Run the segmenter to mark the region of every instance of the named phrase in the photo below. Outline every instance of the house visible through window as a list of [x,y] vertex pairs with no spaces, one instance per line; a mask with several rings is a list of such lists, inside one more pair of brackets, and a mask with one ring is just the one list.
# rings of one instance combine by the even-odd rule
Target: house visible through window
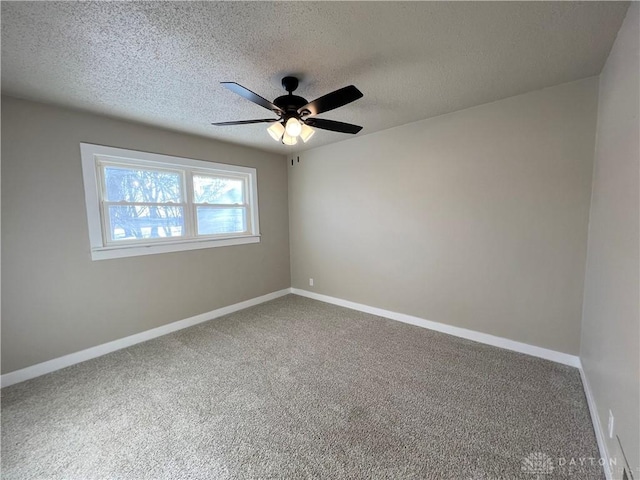
[[258,242],[259,236],[256,173],[256,169],[85,144],[81,144],[83,171],[92,256],[93,260],[119,257]]

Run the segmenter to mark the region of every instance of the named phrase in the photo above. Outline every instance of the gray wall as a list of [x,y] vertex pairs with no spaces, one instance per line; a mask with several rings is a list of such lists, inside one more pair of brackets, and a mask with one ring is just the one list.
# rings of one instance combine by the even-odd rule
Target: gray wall
[[[287,170],[283,156],[126,122],[15,99],[2,97],[2,373],[8,372],[218,308],[289,287],[290,282],[287,205]],[[262,243],[92,262],[90,255],[79,146],[83,142],[255,167],[257,172]]]
[[[289,204],[292,282],[295,287],[507,338],[571,354],[578,354],[597,101],[597,78],[591,78],[506,99],[497,102],[302,152],[299,164],[289,165]],[[315,287],[309,287],[309,278],[314,277]]]
[[[593,188],[591,207],[582,331],[581,360],[598,408],[598,416],[606,432],[609,408],[615,416],[616,429],[636,476],[640,475],[640,310],[640,285],[639,276],[640,254],[640,185],[639,181],[640,171],[640,4],[632,3],[600,78],[599,106]],[[617,441],[607,438],[609,453],[618,456]]]

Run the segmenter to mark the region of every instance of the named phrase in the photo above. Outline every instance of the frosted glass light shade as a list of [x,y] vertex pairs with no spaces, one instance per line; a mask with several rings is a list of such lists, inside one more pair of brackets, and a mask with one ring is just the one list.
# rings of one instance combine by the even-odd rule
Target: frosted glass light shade
[[301,129],[300,137],[305,143],[315,134],[315,130],[305,124],[302,124]]
[[299,121],[295,118],[292,117],[287,120],[285,128],[287,134],[292,137],[297,137],[301,132],[302,126]]
[[296,145],[297,143],[297,137],[288,135],[286,132],[285,132],[282,138],[282,143],[286,145]]
[[279,122],[274,122],[267,130],[271,137],[278,142],[280,142],[284,133],[285,133],[285,129],[283,125]]

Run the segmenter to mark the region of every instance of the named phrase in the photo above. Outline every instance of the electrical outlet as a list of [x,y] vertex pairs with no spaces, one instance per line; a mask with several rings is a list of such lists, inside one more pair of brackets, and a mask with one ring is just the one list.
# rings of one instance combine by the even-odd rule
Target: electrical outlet
[[314,282],[313,278],[309,278],[309,286],[314,286]]
[[613,438],[614,430],[614,422],[615,420],[613,414],[611,410],[609,410],[608,427],[608,432],[609,438]]

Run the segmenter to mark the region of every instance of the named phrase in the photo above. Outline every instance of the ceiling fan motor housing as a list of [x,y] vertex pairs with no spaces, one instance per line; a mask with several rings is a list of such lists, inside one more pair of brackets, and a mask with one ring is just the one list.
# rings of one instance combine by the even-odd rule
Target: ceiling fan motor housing
[[291,94],[288,95],[280,96],[273,101],[274,104],[282,109],[285,113],[284,118],[286,119],[292,116],[298,116],[297,110],[302,107],[308,103],[308,102],[305,98]]
[[309,102],[304,98],[293,94],[292,92],[296,90],[299,84],[299,80],[295,77],[291,76],[286,76],[282,78],[282,85],[289,94],[281,96],[275,99],[273,103],[284,111],[283,120],[285,121],[292,117],[298,118],[299,119],[301,115],[297,113],[300,108]]

